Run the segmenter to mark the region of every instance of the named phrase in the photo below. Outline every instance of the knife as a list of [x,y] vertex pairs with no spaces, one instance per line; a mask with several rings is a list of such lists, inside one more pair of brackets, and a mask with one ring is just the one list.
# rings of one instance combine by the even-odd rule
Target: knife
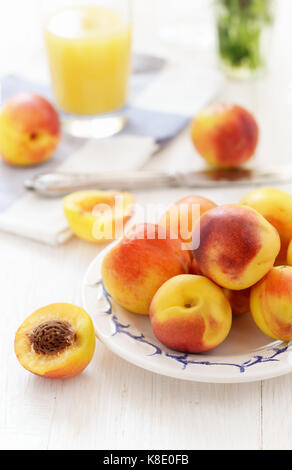
[[110,189],[129,191],[159,188],[184,187],[198,189],[209,188],[232,187],[255,185],[263,185],[290,182],[292,181],[292,167],[287,167],[281,170],[271,168],[269,169],[235,169],[231,170],[215,169],[209,169],[185,172],[179,171],[150,171],[146,170],[121,172],[114,172],[110,171],[93,174],[55,173],[48,173],[37,175],[25,181],[25,189],[34,190],[37,194],[48,197],[59,197],[78,190],[93,189],[105,190]]

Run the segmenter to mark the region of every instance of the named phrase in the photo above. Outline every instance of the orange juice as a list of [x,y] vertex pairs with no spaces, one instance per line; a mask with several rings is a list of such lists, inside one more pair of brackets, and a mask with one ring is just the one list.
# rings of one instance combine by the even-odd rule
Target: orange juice
[[127,97],[131,57],[131,30],[129,24],[116,12],[106,8],[91,6],[93,7],[74,7],[62,10],[50,17],[45,26],[45,38],[54,93],[59,107],[66,112],[83,115],[92,115],[110,112],[118,109],[124,105]]

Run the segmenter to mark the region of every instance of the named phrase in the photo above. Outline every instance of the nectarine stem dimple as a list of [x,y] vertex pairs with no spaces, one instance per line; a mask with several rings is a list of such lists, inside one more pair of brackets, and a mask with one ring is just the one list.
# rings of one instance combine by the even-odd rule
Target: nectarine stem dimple
[[39,354],[48,355],[53,355],[58,353],[62,351],[73,344],[76,339],[76,336],[74,331],[69,323],[64,321],[49,321],[40,324],[33,329],[28,335],[30,341],[33,349],[35,353]]

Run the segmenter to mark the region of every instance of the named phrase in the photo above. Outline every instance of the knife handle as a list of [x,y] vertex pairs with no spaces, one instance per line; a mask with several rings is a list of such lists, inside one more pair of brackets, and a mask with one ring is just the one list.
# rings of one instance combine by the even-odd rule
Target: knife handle
[[89,189],[94,189],[107,190],[111,189],[128,191],[129,190],[156,188],[177,186],[178,182],[176,177],[167,172],[141,171],[134,171],[123,174],[122,172],[108,172],[96,174],[50,173],[37,175],[30,179],[25,181],[25,185],[26,189],[33,190],[40,195],[48,197],[59,197],[74,191]]

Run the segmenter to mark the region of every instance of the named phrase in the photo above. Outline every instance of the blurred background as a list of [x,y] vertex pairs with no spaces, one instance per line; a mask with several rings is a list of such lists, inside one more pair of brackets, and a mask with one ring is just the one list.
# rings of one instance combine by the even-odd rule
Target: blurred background
[[[253,81],[246,80],[232,81],[225,73],[226,84],[221,95],[222,99],[234,100],[256,110],[258,119],[262,127],[262,136],[259,157],[264,159],[266,154],[275,155],[277,163],[289,161],[290,157],[290,141],[292,114],[292,32],[290,24],[292,9],[291,0],[274,0],[275,18],[270,43],[266,52],[269,65],[268,73]],[[215,18],[215,0],[132,0],[134,33],[134,51],[145,52],[164,57],[174,61],[186,64],[193,64],[202,69],[210,67],[217,68],[219,63],[217,49],[217,28]],[[11,0],[0,5],[0,75],[17,72],[35,80],[48,80],[48,72],[42,37],[41,12],[41,0]]]
[[[134,25],[134,50],[141,50],[183,60],[188,56],[194,60],[214,60],[214,49],[216,38],[214,23],[215,0],[132,0]],[[32,64],[36,59],[40,59],[40,53],[42,49],[41,20],[41,0],[11,0],[1,5],[0,26],[0,73],[17,69],[30,60]],[[274,34],[273,49],[278,51],[275,57],[271,49],[270,52],[273,66],[276,67],[288,60],[291,43],[292,32],[289,24],[289,14],[291,10],[291,0],[275,0],[277,15],[277,20]],[[278,47],[279,43],[283,47]]]

